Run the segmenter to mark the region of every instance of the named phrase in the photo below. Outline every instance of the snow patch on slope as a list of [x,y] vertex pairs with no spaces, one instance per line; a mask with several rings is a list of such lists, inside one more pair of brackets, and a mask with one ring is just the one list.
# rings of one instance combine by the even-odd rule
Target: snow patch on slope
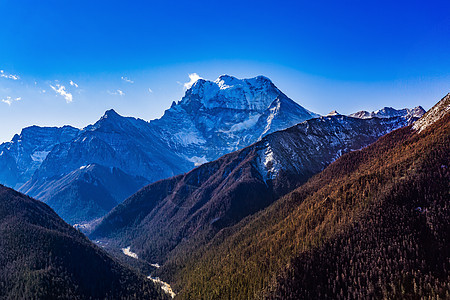
[[159,279],[161,278],[157,277],[154,277],[148,276],[148,279],[152,280],[155,283],[160,285],[162,290],[168,295],[172,298],[174,298],[176,295],[173,291],[170,285],[167,283]]
[[275,116],[276,116],[280,109],[280,101],[278,100],[275,106],[269,108],[270,114],[267,120],[267,124],[261,136],[267,133],[271,128],[272,122]]
[[127,246],[129,247],[123,248],[121,249],[124,254],[135,259],[138,259],[138,255],[130,250],[131,246]]
[[248,119],[242,122],[235,124],[227,131],[220,131],[224,133],[229,133],[238,132],[244,130],[246,130],[256,125],[261,115],[262,114],[253,114],[255,115],[250,115]]
[[191,157],[184,156],[186,159],[194,163],[194,167],[195,165],[196,167],[208,162],[208,161],[205,156],[199,157],[195,156]]
[[264,181],[266,181],[270,179],[273,179],[277,177],[281,169],[281,165],[275,158],[273,149],[269,146],[271,145],[267,144],[266,147],[259,152],[259,161],[258,168],[260,173],[263,177]]
[[198,145],[206,143],[206,141],[201,137],[194,132],[190,131],[181,131],[183,132],[176,133],[174,136],[178,142],[182,145],[186,146],[192,144],[198,144]]
[[37,162],[42,163],[50,152],[51,151],[36,151],[31,155],[31,159],[35,162]]

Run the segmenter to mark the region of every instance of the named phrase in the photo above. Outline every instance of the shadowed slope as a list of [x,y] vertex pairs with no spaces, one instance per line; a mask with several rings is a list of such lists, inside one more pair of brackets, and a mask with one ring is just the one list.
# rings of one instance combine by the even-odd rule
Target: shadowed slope
[[90,242],[86,237],[59,218],[47,205],[8,188],[0,186],[0,298],[23,299],[102,299],[107,298],[138,299],[160,299],[164,298],[160,289],[156,287],[143,276],[135,273],[117,262],[102,250]]

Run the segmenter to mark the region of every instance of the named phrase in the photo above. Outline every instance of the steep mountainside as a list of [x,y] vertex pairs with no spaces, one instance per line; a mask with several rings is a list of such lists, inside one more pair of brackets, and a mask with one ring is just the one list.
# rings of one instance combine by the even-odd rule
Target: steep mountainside
[[4,184],[8,186],[17,188],[30,179],[36,169],[38,168],[55,145],[69,141],[76,137],[79,133],[79,129],[74,128],[69,126],[65,126],[61,128],[51,127],[43,127],[33,126],[23,129],[20,135],[15,135],[11,141],[0,145],[0,183]]
[[448,244],[450,237],[450,209],[448,198],[450,187],[450,115],[449,111],[450,101],[448,96],[423,117],[429,125],[421,131],[408,126],[390,133],[368,147],[344,155],[306,183],[265,209],[222,231],[202,246],[194,243],[173,254],[159,270],[160,276],[171,283],[180,298],[191,299],[243,299],[267,297],[271,299],[342,299],[401,298],[405,299],[448,297],[450,293],[450,254]]
[[85,128],[77,138],[67,143],[63,143],[54,148],[34,175],[32,181],[40,180],[66,174],[82,166],[94,163],[105,166],[119,168],[131,175],[144,177],[151,182],[176,175],[190,170],[197,164],[212,160],[257,141],[264,134],[286,128],[317,115],[309,112],[290,99],[277,89],[269,79],[262,77],[240,80],[230,76],[222,76],[214,82],[199,79],[187,92],[183,99],[166,111],[162,118],[149,122],[137,119],[121,117],[113,110],[108,111],[98,122]]
[[163,262],[171,250],[190,239],[209,239],[222,228],[233,225],[243,218],[271,204],[276,198],[298,186],[344,153],[355,149],[359,149],[373,142],[379,137],[405,124],[405,118],[375,119],[365,120],[341,116],[314,118],[283,131],[276,132],[265,137],[261,141],[239,151],[226,155],[215,161],[203,165],[186,174],[157,182],[146,187],[115,208],[104,218],[91,235],[91,239],[100,239],[117,248],[131,246],[132,251],[149,262]]
[[174,103],[161,119],[152,121],[151,125],[161,134],[163,140],[167,142],[171,148],[184,157],[197,164],[216,159],[221,156],[249,145],[255,142],[268,133],[284,129],[311,118],[320,116],[305,109],[283,94],[268,78],[261,76],[254,78],[241,80],[231,76],[223,75],[213,82],[201,79],[192,86],[178,103]]
[[138,190],[149,183],[145,178],[129,175],[115,167],[104,167],[100,165],[92,164],[79,168],[60,178],[50,179],[34,182],[29,182],[22,186],[21,190],[28,194],[33,194],[37,198],[51,206],[65,221],[71,224],[83,223],[87,220],[93,220],[103,216],[123,200],[135,193]]
[[[102,215],[103,209],[93,214],[70,216],[63,213],[64,210],[70,213],[71,209],[66,205],[74,199],[64,199],[61,195],[82,195],[80,191],[56,195],[60,191],[48,187],[56,182],[60,185],[67,186],[70,191],[80,189],[80,181],[67,180],[70,175],[81,167],[92,164],[119,169],[133,178],[145,178],[148,182],[152,182],[186,172],[198,165],[214,159],[255,142],[268,133],[288,127],[317,115],[308,111],[287,97],[268,79],[262,76],[250,79],[241,80],[230,76],[222,76],[215,81],[199,80],[188,90],[182,100],[172,105],[161,118],[150,122],[118,115],[115,111],[109,110],[98,122],[85,128],[72,139],[56,144],[39,164],[39,168],[33,173],[27,173],[29,181],[19,188],[20,191],[47,202],[65,216],[66,220],[89,221],[95,215]],[[93,203],[94,199],[81,199],[78,208],[84,211],[90,211],[94,208],[102,206],[102,203]],[[97,201],[103,202],[102,198],[108,199],[114,192],[107,189],[96,188],[95,193]],[[140,188],[142,181],[137,181],[135,192]],[[92,202],[90,208],[81,206]],[[127,189],[123,194],[129,194]]]
[[166,299],[161,290],[154,285],[151,281],[118,263],[101,249],[94,245],[84,236],[61,219],[44,203],[37,201],[4,186],[0,186],[0,298],[5,299]]
[[[166,146],[151,129],[148,122],[139,119],[122,117],[113,110],[108,110],[102,118],[93,125],[87,127],[74,139],[66,143],[58,144],[48,155],[31,179],[32,182],[58,178],[86,165],[96,164],[108,167],[115,167],[133,176],[142,176],[151,181],[160,177],[168,177],[182,172],[192,166],[187,162],[181,161],[179,156]],[[37,195],[37,190],[30,195]]]

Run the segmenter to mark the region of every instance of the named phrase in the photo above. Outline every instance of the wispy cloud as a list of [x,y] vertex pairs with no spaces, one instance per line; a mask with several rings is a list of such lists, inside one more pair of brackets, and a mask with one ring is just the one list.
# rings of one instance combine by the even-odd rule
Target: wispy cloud
[[153,90],[150,88],[148,88],[148,91],[151,93],[153,93]]
[[20,101],[21,99],[21,97],[13,98],[9,96],[8,95],[5,99],[1,99],[2,102],[8,104],[10,107],[12,103],[16,101]]
[[10,74],[5,73],[4,70],[0,70],[0,77],[2,78],[6,78],[14,80],[17,80],[21,78],[18,75]]
[[70,85],[75,87],[78,88],[79,87],[78,84],[77,84],[71,80],[70,81]]
[[126,82],[130,83],[134,83],[134,81],[126,77],[122,76],[121,79]]
[[204,79],[201,77],[196,73],[191,73],[193,74],[189,74],[190,81],[186,83],[184,83],[184,88],[187,89],[191,88],[194,83],[200,79]]
[[49,85],[56,93],[64,97],[67,103],[69,103],[73,101],[73,97],[71,93],[67,92],[65,86],[58,84],[56,84],[56,87],[52,85]]
[[115,91],[108,91],[110,90],[106,91],[111,95],[115,95],[124,96],[125,94],[122,90],[118,89]]

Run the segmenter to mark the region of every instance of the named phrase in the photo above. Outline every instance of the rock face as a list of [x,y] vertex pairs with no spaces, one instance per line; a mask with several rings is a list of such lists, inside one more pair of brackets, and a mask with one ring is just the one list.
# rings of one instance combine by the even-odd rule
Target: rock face
[[0,145],[0,183],[17,188],[30,179],[33,174],[45,159],[55,145],[73,140],[79,134],[80,130],[69,126],[65,126],[61,128],[51,127],[44,128],[36,126],[32,126],[23,129],[20,135],[15,135],[11,141]]
[[450,93],[448,93],[445,97],[432,108],[421,118],[412,126],[413,130],[417,130],[419,132],[423,131],[425,129],[444,116],[450,111]]
[[379,137],[393,130],[406,125],[407,121],[402,117],[388,118],[357,119],[340,115],[312,119],[301,123],[288,129],[267,135],[260,141],[250,146],[224,156],[215,161],[203,165],[186,174],[159,181],[146,187],[116,207],[104,218],[90,236],[94,239],[106,239],[112,245],[119,247],[131,246],[134,252],[149,262],[164,261],[169,253],[181,243],[191,240],[200,240],[205,236],[213,235],[221,229],[233,225],[245,217],[269,205],[281,195],[292,190],[320,171],[344,153],[364,147],[372,143]]
[[161,138],[173,149],[183,157],[197,165],[216,159],[221,156],[249,145],[257,141],[266,134],[289,127],[318,115],[305,109],[283,94],[268,78],[261,76],[254,78],[241,80],[231,76],[223,75],[213,82],[200,79],[188,90],[182,100],[172,106],[161,119],[150,122],[152,128],[161,134]]
[[[225,75],[214,81],[199,80],[190,88],[179,102],[172,105],[160,119],[149,122],[129,117],[122,117],[113,110],[108,110],[99,121],[81,130],[69,127],[59,128],[45,128],[33,127],[24,129],[21,136],[15,137],[12,142],[1,145],[0,165],[4,166],[0,175],[0,182],[15,187],[21,191],[50,204],[70,222],[81,222],[82,214],[72,219],[67,213],[73,210],[64,207],[73,202],[75,196],[82,196],[83,179],[72,174],[84,166],[95,165],[99,168],[114,168],[126,174],[128,179],[135,179],[135,184],[128,184],[127,188],[134,187],[134,193],[145,184],[186,172],[198,165],[218,158],[223,155],[249,145],[269,133],[283,129],[318,115],[308,111],[287,97],[268,79],[261,76],[250,79],[239,79]],[[91,203],[90,212],[95,207],[104,207],[105,199],[121,202],[115,195],[130,195],[128,188],[121,193],[114,193],[108,186],[99,185],[89,194],[96,195],[101,203],[93,204],[93,199],[79,199],[83,203]],[[57,188],[51,188],[52,185],[64,188],[71,200],[65,199]],[[101,210],[96,214],[89,214],[84,221],[89,221],[95,215],[100,216],[105,210]],[[120,177],[117,172],[111,176],[119,176],[111,181],[119,181]],[[97,173],[88,175],[96,179]],[[83,173],[93,171],[87,168]],[[77,207],[82,211],[88,210]]]

